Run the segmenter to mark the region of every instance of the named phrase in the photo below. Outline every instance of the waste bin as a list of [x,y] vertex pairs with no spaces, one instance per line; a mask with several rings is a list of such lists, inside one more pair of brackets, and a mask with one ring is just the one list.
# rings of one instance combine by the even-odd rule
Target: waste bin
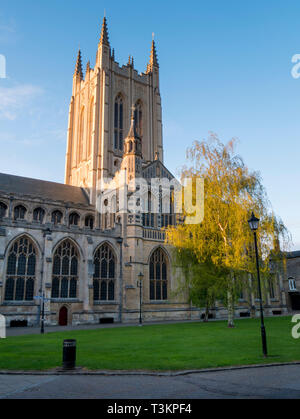
[[67,339],[69,340],[64,340],[63,345],[63,369],[74,369],[76,365],[76,340],[75,340]]

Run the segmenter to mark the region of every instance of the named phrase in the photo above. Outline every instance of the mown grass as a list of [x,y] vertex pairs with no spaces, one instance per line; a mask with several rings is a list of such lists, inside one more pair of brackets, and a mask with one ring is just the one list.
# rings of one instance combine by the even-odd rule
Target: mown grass
[[15,337],[0,340],[0,369],[11,370],[46,370],[61,366],[62,362],[62,344],[64,339],[77,339],[77,365],[92,370],[182,370],[237,365],[243,365],[263,363],[295,361],[300,360],[300,340],[293,339],[291,335],[292,324],[291,317],[279,317],[265,319],[269,356],[266,360],[262,356],[260,329],[260,321],[256,319],[237,320],[235,329],[228,329],[225,322],[171,324],[165,325],[152,325],[140,327],[128,327],[105,329],[60,332],[41,335],[31,335]]

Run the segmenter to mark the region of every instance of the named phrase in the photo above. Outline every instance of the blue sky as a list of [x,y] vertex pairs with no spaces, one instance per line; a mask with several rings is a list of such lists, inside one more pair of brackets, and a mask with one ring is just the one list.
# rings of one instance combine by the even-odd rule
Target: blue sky
[[63,182],[68,109],[72,86],[72,78],[78,46],[82,49],[84,66],[89,59],[94,63],[104,9],[107,15],[111,44],[121,65],[127,63],[129,53],[134,56],[136,69],[144,71],[148,60],[153,31],[156,39],[161,72],[161,87],[163,110],[165,157],[166,166],[173,172],[185,162],[185,150],[194,140],[206,138],[212,130],[225,142],[233,137],[239,138],[238,151],[250,168],[260,171],[275,212],[280,215],[293,235],[294,248],[300,249],[300,220],[297,209],[300,205],[299,187],[300,179],[300,80],[291,76],[292,56],[300,53],[300,2],[291,0],[270,0],[243,2],[237,0],[181,1],[111,1],[91,0],[87,3],[77,0],[18,0],[10,1],[2,0],[0,7],[0,53],[7,58],[7,79],[0,79],[0,171],[18,175]]

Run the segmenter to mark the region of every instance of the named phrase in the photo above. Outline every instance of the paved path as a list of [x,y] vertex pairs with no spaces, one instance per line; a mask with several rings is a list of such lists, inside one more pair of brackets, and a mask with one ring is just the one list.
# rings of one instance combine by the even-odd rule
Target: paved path
[[176,376],[134,376],[130,375],[110,376],[88,375],[0,375],[0,399],[31,399],[35,398],[42,399],[55,399],[59,398],[70,399],[81,399],[85,398],[96,399],[197,399],[206,398],[214,399],[223,398],[295,398],[300,399],[300,365],[283,366],[243,369],[236,370],[207,372]]

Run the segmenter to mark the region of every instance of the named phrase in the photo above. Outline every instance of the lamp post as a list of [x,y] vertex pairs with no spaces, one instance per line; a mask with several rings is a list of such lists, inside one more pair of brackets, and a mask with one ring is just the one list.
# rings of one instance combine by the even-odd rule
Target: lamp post
[[45,296],[43,292],[42,299],[42,311],[41,328],[41,334],[44,334],[45,330],[44,328],[45,318]]
[[140,271],[140,274],[138,276],[138,281],[137,285],[140,289],[140,310],[139,325],[142,326],[142,283],[144,276]]
[[248,221],[250,228],[253,231],[254,235],[254,239],[256,258],[257,274],[258,284],[258,288],[260,304],[261,327],[261,331],[262,343],[263,353],[264,357],[267,357],[267,348],[266,333],[264,323],[264,316],[263,311],[262,300],[261,283],[260,279],[259,260],[257,242],[257,236],[256,232],[258,228],[259,224],[259,219],[255,217],[254,213],[252,211],[252,215],[251,217]]

